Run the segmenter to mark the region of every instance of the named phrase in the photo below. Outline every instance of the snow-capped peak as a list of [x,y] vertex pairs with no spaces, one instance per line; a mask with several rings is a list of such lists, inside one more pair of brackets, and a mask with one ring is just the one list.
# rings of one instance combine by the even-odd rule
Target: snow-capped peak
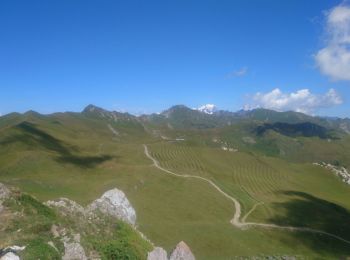
[[205,105],[198,107],[197,110],[204,113],[209,114],[213,114],[216,110],[216,106],[213,104],[205,104]]

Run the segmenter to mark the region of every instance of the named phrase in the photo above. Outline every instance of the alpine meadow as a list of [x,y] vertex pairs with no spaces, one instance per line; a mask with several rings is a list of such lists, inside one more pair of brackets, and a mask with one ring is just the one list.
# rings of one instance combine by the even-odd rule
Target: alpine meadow
[[136,260],[317,259],[350,259],[350,254],[350,39],[350,7],[348,1],[240,1],[75,1],[5,1],[0,4],[0,105],[0,260],[61,260]]

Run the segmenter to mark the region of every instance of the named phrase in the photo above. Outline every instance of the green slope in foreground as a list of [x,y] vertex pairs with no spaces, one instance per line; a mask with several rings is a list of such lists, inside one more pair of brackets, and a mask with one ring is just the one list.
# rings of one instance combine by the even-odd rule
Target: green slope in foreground
[[[243,231],[231,225],[230,221],[235,211],[233,204],[204,181],[192,179],[183,179],[168,175],[152,166],[152,162],[144,155],[143,143],[148,144],[151,153],[163,167],[179,174],[189,174],[206,177],[214,182],[227,193],[239,200],[244,215],[258,203],[255,210],[247,217],[247,221],[317,228],[350,240],[350,203],[349,198],[350,188],[331,173],[310,163],[292,163],[284,160],[251,153],[224,151],[218,148],[186,142],[175,142],[163,141],[150,134],[139,124],[126,119],[119,121],[110,121],[78,114],[57,114],[49,116],[29,115],[7,119],[6,125],[0,125],[0,182],[17,187],[42,201],[60,197],[67,197],[85,205],[98,197],[106,190],[116,187],[124,191],[137,212],[137,224],[140,230],[157,245],[164,247],[168,251],[182,240],[186,242],[198,259],[231,259],[237,256],[287,255],[311,258],[337,258],[350,255],[350,245],[324,235],[263,228],[251,228]],[[117,134],[111,131],[111,126]]]

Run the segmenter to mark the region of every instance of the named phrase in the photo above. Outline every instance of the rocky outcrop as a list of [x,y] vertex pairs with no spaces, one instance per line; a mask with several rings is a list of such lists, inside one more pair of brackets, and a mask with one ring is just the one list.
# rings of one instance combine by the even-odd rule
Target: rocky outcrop
[[[52,225],[51,230],[52,235],[53,234],[54,238],[59,238],[63,244],[64,246],[64,254],[62,258],[62,260],[86,260],[87,258],[84,248],[81,246],[80,241],[80,234],[78,233],[72,233],[65,228],[54,225]],[[51,240],[50,242],[49,240],[48,244],[53,247],[56,251],[58,251],[56,247]]]
[[[195,258],[190,249],[184,241],[181,241],[172,252],[169,259],[172,260],[195,260]],[[168,260],[167,253],[164,249],[159,247],[155,247],[152,251],[148,253],[147,260]]]
[[170,259],[171,260],[195,260],[195,258],[190,249],[184,241],[181,241],[176,247],[171,254]]
[[115,217],[131,224],[135,226],[136,220],[136,213],[134,209],[131,205],[124,193],[122,191],[115,188],[104,193],[101,198],[97,199],[88,206],[86,210],[87,212],[91,212],[98,211],[110,216]]
[[79,242],[73,241],[74,242],[63,241],[65,250],[65,252],[62,258],[62,260],[87,260],[87,259],[84,248],[83,248]]
[[0,256],[0,260],[20,260],[19,256],[13,253],[13,252],[9,252],[7,253],[1,257]]
[[315,165],[320,166],[332,171],[332,172],[340,178],[341,178],[343,182],[350,185],[350,174],[345,167],[337,166],[328,163],[322,162],[320,163],[312,163]]
[[[85,208],[72,200],[65,198],[59,198],[61,199],[47,201],[45,205],[55,208],[64,216],[73,216],[82,221],[97,221],[101,218],[99,214],[103,214],[110,217],[114,217],[129,223],[135,226],[136,220],[136,213],[123,192],[115,188],[104,193],[101,198],[94,201]],[[63,258],[63,260],[77,260],[75,259],[83,260],[87,259],[86,253],[80,243],[80,234],[69,235],[65,228],[61,228],[53,224],[51,231],[55,238],[60,238],[64,245],[65,251]],[[100,259],[97,253],[89,259]]]
[[155,247],[154,250],[148,253],[147,260],[168,260],[167,253],[164,249],[159,247]]
[[61,198],[57,200],[51,200],[46,202],[45,205],[55,208],[59,210],[61,214],[66,215],[80,215],[83,217],[95,217],[95,213],[99,212],[110,217],[114,217],[129,223],[130,224],[135,225],[136,221],[136,213],[134,209],[131,205],[126,196],[122,191],[115,188],[106,192],[98,199],[94,201],[89,205],[85,208],[73,201],[69,199],[65,198]]
[[60,213],[63,215],[75,215],[79,214],[81,215],[85,215],[85,211],[84,207],[83,207],[74,201],[66,198],[60,198],[56,200],[52,200],[45,202],[45,205],[59,209]]
[[19,256],[17,254],[25,249],[25,246],[22,247],[18,246],[14,245],[16,246],[12,246],[2,249],[0,249],[0,260],[20,260]]

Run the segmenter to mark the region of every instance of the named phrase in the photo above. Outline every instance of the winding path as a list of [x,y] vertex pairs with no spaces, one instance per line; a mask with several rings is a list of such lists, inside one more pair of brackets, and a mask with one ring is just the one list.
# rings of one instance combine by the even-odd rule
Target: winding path
[[248,216],[257,206],[262,203],[255,204],[251,210],[240,220],[241,214],[241,206],[238,200],[226,193],[212,181],[206,178],[199,176],[184,174],[178,174],[166,169],[162,167],[156,159],[150,155],[148,147],[144,143],[144,152],[147,157],[153,162],[153,166],[157,168],[163,172],[177,177],[186,178],[199,179],[208,183],[213,187],[220,193],[228,199],[232,201],[235,207],[235,212],[233,217],[230,222],[233,225],[239,228],[243,229],[251,227],[273,228],[291,231],[305,232],[325,235],[334,238],[350,245],[350,241],[336,235],[320,230],[304,227],[283,226],[275,224],[260,223],[250,222],[246,222],[245,220]]
[[264,202],[258,202],[260,203],[256,203],[249,211],[250,212],[247,212],[245,216],[242,218],[242,222],[246,223],[245,222],[247,221],[245,221],[248,216],[255,210],[257,206],[264,204]]

